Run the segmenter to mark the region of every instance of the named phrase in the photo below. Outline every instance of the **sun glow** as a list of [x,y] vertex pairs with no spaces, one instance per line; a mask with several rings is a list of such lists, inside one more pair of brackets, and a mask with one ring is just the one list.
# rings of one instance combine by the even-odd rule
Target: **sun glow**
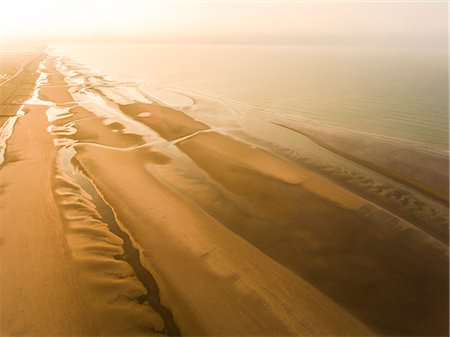
[[62,1],[60,2],[52,0],[36,1],[30,0],[17,0],[15,1],[4,1],[2,4],[2,18],[0,21],[0,36],[4,38],[15,38],[35,35],[43,33],[48,33],[47,29],[55,23],[64,21],[61,18],[62,12],[60,9]]
[[[130,28],[135,28],[145,20],[157,20],[154,14],[159,12],[162,2],[158,1],[119,0],[14,0],[2,2],[2,17],[0,21],[0,38],[8,39],[23,38],[34,38],[39,37],[43,38],[66,37],[81,37],[94,33],[106,33],[113,34],[120,31],[126,31]],[[152,14],[150,19],[148,13]]]
[[246,41],[267,43],[283,41],[292,42],[299,36],[315,39],[319,37],[328,41],[335,38],[357,39],[362,36],[366,40],[372,37],[387,41],[393,37],[403,41],[406,35],[411,39],[427,41],[440,34],[446,40],[447,25],[446,14],[446,4],[407,3],[362,1],[343,2],[339,0],[330,0],[335,3],[306,1],[228,0],[38,0],[4,0],[1,6],[0,31],[0,40],[86,41],[115,40],[139,41],[149,39],[161,40],[175,38],[182,41],[186,36],[192,40],[205,38],[216,41],[222,39],[232,42]]

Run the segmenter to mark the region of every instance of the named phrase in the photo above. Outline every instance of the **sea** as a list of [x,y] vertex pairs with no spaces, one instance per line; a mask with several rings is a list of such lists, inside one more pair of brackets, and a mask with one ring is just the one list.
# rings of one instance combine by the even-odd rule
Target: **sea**
[[199,117],[204,109],[206,119],[208,108],[206,102],[215,105],[216,115],[231,118],[238,122],[251,120],[311,122],[338,128],[366,133],[400,142],[406,142],[448,153],[449,136],[448,57],[446,49],[396,46],[382,47],[353,46],[256,45],[175,44],[59,43],[48,47],[52,52],[93,68],[124,83],[134,83],[151,96],[170,105],[197,111]]

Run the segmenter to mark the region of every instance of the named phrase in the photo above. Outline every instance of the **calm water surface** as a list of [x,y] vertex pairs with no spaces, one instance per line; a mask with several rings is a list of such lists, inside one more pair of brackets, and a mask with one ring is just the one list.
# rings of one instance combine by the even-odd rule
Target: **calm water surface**
[[329,125],[361,131],[410,142],[441,150],[448,150],[448,77],[446,50],[438,49],[343,47],[210,45],[82,44],[59,44],[53,46],[58,52],[82,63],[88,64],[121,80],[138,82],[150,95],[170,91],[178,92],[191,97],[201,96],[224,104],[238,118],[270,119],[274,114],[278,119],[316,121]]

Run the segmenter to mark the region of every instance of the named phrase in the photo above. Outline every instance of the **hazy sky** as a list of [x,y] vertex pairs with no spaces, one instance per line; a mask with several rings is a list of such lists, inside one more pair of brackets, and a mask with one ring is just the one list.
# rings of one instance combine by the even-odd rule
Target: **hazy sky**
[[446,41],[447,27],[447,3],[430,1],[416,2],[373,1],[369,2],[311,1],[216,1],[98,0],[9,0],[1,2],[2,18],[0,22],[0,38],[7,39],[25,38],[30,39],[42,38],[51,40],[140,39],[188,41],[193,39],[206,42],[244,42],[248,41],[261,42],[332,41],[367,39],[380,40],[395,40],[400,38],[406,41]]

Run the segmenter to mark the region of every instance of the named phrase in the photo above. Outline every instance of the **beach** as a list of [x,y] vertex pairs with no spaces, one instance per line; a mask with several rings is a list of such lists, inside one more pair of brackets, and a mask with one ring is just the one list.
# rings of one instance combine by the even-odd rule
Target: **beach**
[[[320,162],[290,154],[288,150],[256,138],[225,119],[201,119],[197,113],[166,103],[135,87],[53,52],[33,56],[26,65],[0,83],[1,127],[0,139],[1,275],[1,330],[3,335],[106,336],[182,335],[192,336],[444,336],[448,331],[448,157],[376,140],[364,134],[351,134],[314,126],[273,119],[267,122],[279,132],[313,143],[327,156],[337,156],[347,166],[339,168],[340,161]],[[369,161],[361,154],[373,151]],[[399,153],[408,160],[395,161]]]

